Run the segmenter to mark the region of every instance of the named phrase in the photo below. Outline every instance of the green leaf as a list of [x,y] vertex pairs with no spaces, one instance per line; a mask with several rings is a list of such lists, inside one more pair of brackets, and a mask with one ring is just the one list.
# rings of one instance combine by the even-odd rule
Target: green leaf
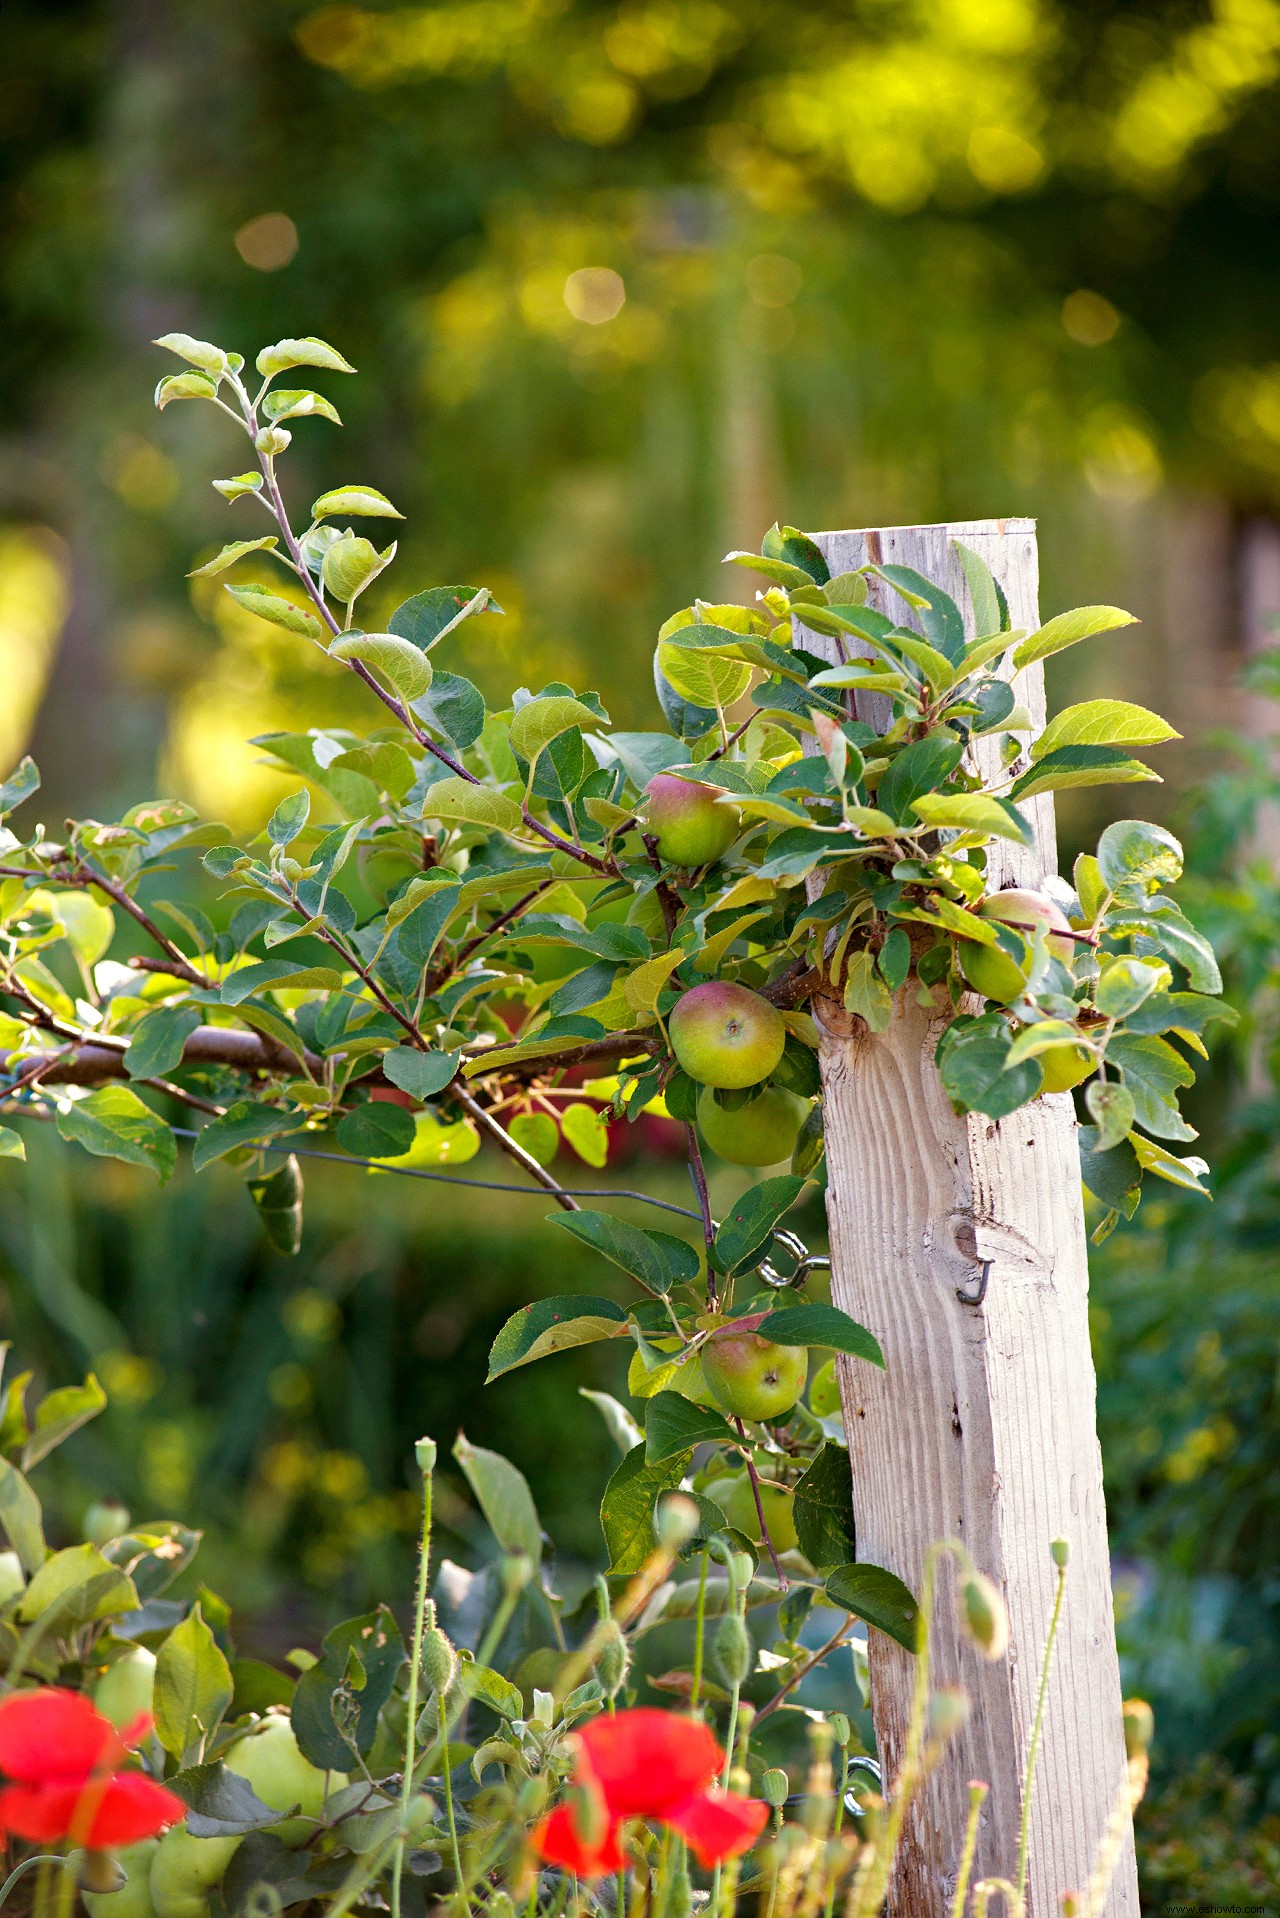
[[266,379],[294,366],[305,366],[353,374],[355,370],[343,356],[321,339],[313,336],[299,338],[286,338],[260,351],[255,362],[258,372]]
[[530,700],[514,714],[509,735],[512,750],[531,763],[559,735],[575,727],[585,726],[594,729],[600,725],[599,715],[581,701],[571,697],[554,695]]
[[321,622],[310,611],[258,585],[233,586],[228,584],[224,589],[242,608],[293,633],[318,640],[322,632]]
[[816,585],[825,586],[830,580],[829,566],[819,547],[809,536],[796,528],[775,524],[762,540],[762,555],[799,567]]
[[327,491],[313,503],[312,514],[315,519],[343,516],[400,518],[404,517],[382,493],[367,485],[349,484]]
[[0,1158],[13,1158],[25,1161],[26,1155],[25,1142],[20,1134],[12,1128],[0,1125]]
[[271,422],[277,424],[290,419],[310,416],[321,417],[333,423],[342,424],[337,410],[327,398],[310,389],[277,389],[266,396],[262,411]]
[[799,1196],[806,1181],[788,1173],[755,1184],[735,1203],[720,1226],[715,1239],[716,1261],[726,1273],[741,1270],[757,1264],[768,1248],[775,1228]]
[[957,734],[948,727],[939,727],[902,749],[881,778],[876,794],[877,809],[886,812],[897,822],[909,824],[909,813],[915,800],[942,785],[958,765],[963,752],[963,743]]
[[1100,873],[1107,887],[1116,893],[1135,886],[1144,893],[1177,880],[1183,871],[1183,850],[1179,841],[1165,828],[1149,822],[1136,820],[1118,820],[1108,826],[1099,838],[1097,856]]
[[459,1668],[460,1686],[466,1697],[479,1699],[502,1717],[513,1721],[524,1717],[525,1709],[521,1692],[512,1682],[493,1669],[476,1663],[462,1663]]
[[163,1006],[147,1014],[129,1036],[129,1046],[124,1058],[128,1077],[138,1080],[168,1075],[181,1064],[187,1040],[200,1023],[200,1011],[190,1006]]
[[279,536],[272,535],[256,539],[239,541],[224,545],[216,556],[188,574],[189,579],[214,576],[225,570],[246,554],[255,551],[276,549]]
[[816,1570],[846,1564],[857,1554],[851,1465],[847,1448],[826,1440],[795,1486],[792,1513],[800,1549]]
[[294,1256],[300,1251],[303,1221],[303,1178],[297,1158],[290,1154],[275,1170],[247,1179],[246,1185],[269,1243],[275,1250],[287,1256]]
[[260,493],[264,484],[261,472],[253,471],[224,480],[211,481],[212,487],[231,503],[242,496]]
[[395,1086],[419,1101],[425,1101],[442,1091],[456,1076],[459,1062],[457,1053],[438,1051],[423,1052],[409,1047],[397,1046],[384,1053],[382,1063],[384,1074]]
[[0,1458],[0,1522],[26,1573],[31,1577],[44,1562],[47,1552],[42,1526],[42,1513],[39,1499],[22,1473],[5,1459]]
[[34,1571],[18,1608],[18,1618],[26,1624],[54,1613],[63,1629],[138,1609],[138,1594],[130,1577],[109,1562],[95,1546],[83,1544],[54,1553]]
[[268,835],[274,845],[283,846],[287,845],[303,830],[309,817],[311,801],[309,792],[303,788],[281,800],[268,823],[267,829]]
[[1011,798],[1016,801],[1041,793],[1107,784],[1151,782],[1160,783],[1159,776],[1144,764],[1115,747],[1072,745],[1059,748],[1047,755],[1016,780],[1011,790]]
[[828,1303],[812,1301],[777,1309],[769,1313],[756,1329],[760,1336],[778,1344],[824,1347],[863,1359],[883,1369],[885,1364],[881,1347],[873,1334],[843,1311]]
[[90,1371],[82,1385],[71,1385],[53,1390],[44,1397],[37,1410],[33,1429],[21,1455],[23,1471],[29,1470],[107,1406],[107,1396],[95,1375]]
[[1113,933],[1120,931],[1143,934],[1168,957],[1186,968],[1194,992],[1213,996],[1221,992],[1223,983],[1217,960],[1210,942],[1192,926],[1172,903],[1167,901],[1145,907],[1113,909],[1107,915],[1107,930]]
[[[898,990],[905,981],[910,969],[911,959],[910,937],[903,926],[893,926],[888,933],[877,957],[877,966],[891,992]],[[816,1086],[812,1089],[816,1091],[820,1088]]]
[[560,1124],[562,1135],[583,1162],[601,1170],[608,1162],[609,1136],[607,1123],[600,1112],[587,1104],[573,1104],[562,1111]]
[[1014,806],[999,799],[980,794],[930,793],[922,795],[912,802],[912,809],[929,827],[981,832],[984,836],[1004,838],[1028,846],[1032,844],[1032,828]]
[[300,1124],[299,1116],[259,1102],[238,1101],[202,1128],[193,1145],[192,1158],[193,1169],[198,1172],[215,1160],[231,1152],[296,1128]]
[[644,1445],[637,1445],[620,1463],[606,1485],[600,1510],[601,1524],[609,1554],[609,1576],[632,1576],[640,1571],[658,1546],[653,1521],[658,1501],[664,1493],[676,1489],[689,1463],[689,1451],[650,1466],[646,1460]]
[[376,669],[405,700],[413,701],[426,692],[431,684],[433,675],[431,663],[419,649],[407,640],[390,633],[344,635],[329,646],[330,657],[344,661],[357,660],[366,666]]
[[34,761],[28,756],[24,756],[10,775],[0,786],[0,819],[5,816],[34,794],[40,787],[40,774]]
[[227,1837],[261,1829],[281,1823],[281,1811],[265,1805],[254,1792],[248,1781],[218,1761],[189,1766],[165,1781],[189,1808],[187,1830],[196,1838]]
[[1209,1173],[1208,1163],[1197,1156],[1180,1160],[1157,1144],[1134,1133],[1131,1137],[1131,1144],[1136,1158],[1143,1171],[1148,1171],[1183,1189],[1194,1191],[1205,1197],[1210,1196],[1199,1181]]
[[556,1120],[546,1113],[523,1113],[512,1118],[507,1125],[508,1135],[540,1165],[549,1165],[557,1155],[560,1143],[560,1134]]
[[523,1474],[500,1454],[472,1445],[460,1431],[453,1448],[453,1455],[468,1481],[492,1533],[504,1552],[526,1556],[535,1567],[540,1563],[542,1548],[542,1530],[533,1498]]
[[155,1170],[162,1184],[166,1182],[176,1162],[176,1146],[172,1131],[126,1086],[105,1086],[58,1110],[56,1125],[62,1139],[78,1143],[95,1156],[110,1156]]
[[490,1350],[486,1383],[517,1367],[564,1350],[618,1336],[625,1326],[629,1315],[615,1303],[599,1296],[574,1294],[541,1298],[521,1308],[502,1326]]
[[234,1688],[230,1667],[197,1603],[183,1621],[172,1629],[157,1652],[153,1706],[157,1736],[165,1750],[181,1763],[196,1752],[202,1752],[217,1730],[231,1702]]
[[702,1266],[698,1253],[688,1242],[664,1232],[639,1228],[605,1213],[583,1208],[575,1212],[550,1214],[548,1218],[632,1276],[655,1295],[666,1295],[676,1284],[696,1281]]
[[1103,605],[1078,608],[1056,616],[1032,633],[1018,645],[1013,655],[1014,666],[1018,670],[1058,652],[1086,638],[1136,622],[1135,616],[1118,608]]
[[609,1393],[597,1391],[587,1387],[578,1387],[579,1396],[594,1405],[604,1422],[610,1436],[621,1452],[625,1454],[643,1441],[643,1434],[628,1409]]
[[1128,1088],[1117,1082],[1105,1082],[1094,1079],[1089,1084],[1085,1094],[1087,1108],[1095,1122],[1096,1134],[1095,1151],[1102,1152],[1113,1148],[1130,1134],[1135,1118],[1135,1102]]
[[1003,1016],[994,1012],[975,1017],[964,1015],[953,1021],[940,1038],[935,1056],[944,1087],[957,1111],[978,1111],[995,1120],[1007,1115],[1036,1096],[1043,1082],[1043,1070],[1034,1058],[1012,1067],[1007,1064],[1013,1036]]
[[504,793],[486,785],[474,784],[455,775],[441,780],[432,785],[424,797],[422,810],[424,817],[438,819],[450,824],[476,825],[488,831],[518,832],[523,824],[520,806]]
[[979,554],[958,541],[953,541],[952,545],[965,575],[974,615],[974,629],[977,635],[995,634],[1002,627],[1003,613],[999,591],[991,571]]
[[1110,1018],[1125,1019],[1135,1011],[1168,975],[1166,968],[1158,962],[1150,963],[1140,959],[1103,957],[1100,976],[1094,990],[1094,1002],[1098,1011]]
[[200,340],[181,332],[171,332],[152,341],[156,345],[172,352],[207,374],[220,375],[227,370],[227,356],[223,350],[211,343]]
[[1188,1142],[1198,1135],[1180,1116],[1175,1104],[1178,1088],[1194,1084],[1194,1068],[1166,1041],[1159,1037],[1137,1035],[1121,1031],[1114,1034],[1107,1045],[1107,1063],[1121,1068],[1125,1085],[1133,1096],[1137,1123],[1156,1137]]
[[919,1610],[913,1595],[902,1581],[886,1569],[869,1564],[851,1563],[837,1567],[826,1580],[826,1595],[833,1604],[854,1614],[867,1624],[883,1632],[909,1651],[916,1652],[919,1626]]
[[1050,721],[1042,735],[1031,746],[1031,759],[1039,761],[1056,748],[1069,745],[1131,746],[1156,744],[1181,737],[1165,720],[1142,706],[1115,699],[1095,699],[1067,708]]
[[814,576],[807,568],[787,562],[779,557],[734,550],[725,555],[722,563],[733,564],[755,572],[788,589],[811,587],[816,583]]
[[290,1721],[304,1756],[321,1770],[348,1771],[352,1766],[352,1750],[336,1726],[333,1713],[334,1693],[346,1683],[353,1653],[363,1675],[364,1685],[345,1693],[353,1719],[352,1734],[357,1750],[363,1755],[371,1750],[383,1708],[407,1659],[395,1617],[384,1604],[374,1611],[335,1626],[324,1638],[321,1659],[301,1676],[295,1688]]
[[156,408],[163,411],[171,402],[185,400],[213,400],[217,393],[217,382],[213,377],[200,371],[191,370],[162,378],[156,386],[153,397]]
[[878,1034],[887,1031],[892,1018],[893,1004],[891,992],[876,966],[874,956],[866,948],[849,955],[844,990],[844,1003],[847,1011],[864,1019],[872,1032]]
[[1156,991],[1126,1021],[1127,1031],[1154,1035],[1174,1031],[1186,1031],[1201,1037],[1209,1023],[1220,1019],[1233,1026],[1239,1018],[1235,1010],[1220,998],[1197,992],[1170,992]]
[[388,623],[388,631],[407,640],[422,651],[427,651],[466,619],[487,612],[501,615],[503,610],[488,589],[465,586],[447,586],[428,589],[412,597],[396,609]]
[[277,986],[301,990],[318,989],[330,991],[340,990],[345,983],[343,973],[331,967],[305,966],[284,959],[270,959],[248,965],[229,975],[222,985],[221,997],[224,1004],[237,1006],[257,992]]
[[414,1117],[399,1104],[384,1100],[369,1100],[343,1115],[336,1128],[337,1140],[344,1150],[359,1158],[394,1159],[408,1154],[414,1143],[416,1131]]
[[1078,1133],[1083,1185],[1106,1207],[1132,1218],[1140,1199],[1141,1169],[1133,1148],[1134,1135],[1111,1146],[1104,1146],[1098,1128],[1083,1125]]
[[645,1459],[648,1466],[659,1465],[674,1458],[686,1457],[695,1446],[706,1441],[735,1444],[736,1436],[720,1412],[698,1406],[678,1392],[666,1390],[654,1394],[647,1402],[645,1412]]

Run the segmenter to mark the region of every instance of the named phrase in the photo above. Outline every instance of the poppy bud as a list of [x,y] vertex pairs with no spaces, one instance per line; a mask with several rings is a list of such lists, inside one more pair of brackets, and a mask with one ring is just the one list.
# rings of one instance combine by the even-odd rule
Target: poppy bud
[[1151,1707],[1147,1701],[1136,1697],[1123,1701],[1122,1710],[1126,1755],[1130,1759],[1147,1753],[1154,1735],[1154,1715]]
[[508,1596],[514,1597],[520,1595],[533,1577],[535,1568],[531,1559],[526,1554],[516,1554],[502,1558],[500,1571],[504,1588]]
[[682,1864],[675,1872],[669,1891],[666,1908],[667,1918],[689,1918],[692,1908],[692,1888],[687,1865]]
[[790,1789],[788,1773],[780,1768],[770,1768],[763,1773],[760,1785],[761,1796],[770,1807],[776,1810],[784,1805]]
[[437,1444],[433,1439],[425,1437],[417,1441],[415,1447],[415,1459],[419,1470],[424,1477],[429,1476],[434,1472],[438,1454]]
[[424,1632],[421,1649],[421,1669],[429,1684],[439,1697],[443,1697],[453,1684],[457,1671],[456,1654],[448,1637],[436,1624],[434,1605],[429,1602],[427,1628]]
[[848,1718],[843,1712],[831,1712],[827,1718],[830,1725],[837,1745],[843,1749],[850,1744],[852,1736],[852,1729]]
[[726,1685],[733,1687],[739,1686],[747,1678],[751,1664],[751,1643],[744,1621],[734,1613],[728,1613],[720,1622],[713,1641],[713,1652],[716,1664]]
[[947,1741],[962,1729],[970,1713],[970,1702],[964,1691],[957,1687],[947,1687],[934,1694],[929,1700],[928,1713],[928,1726],[930,1737],[938,1741]]
[[597,1676],[608,1698],[615,1698],[625,1682],[630,1667],[631,1657],[630,1648],[623,1633],[615,1620],[610,1618],[600,1627],[599,1646],[595,1663]]
[[682,1494],[676,1493],[662,1500],[657,1509],[655,1520],[655,1532],[662,1551],[675,1554],[697,1533],[699,1521],[698,1507],[693,1500]]
[[1008,1618],[1002,1597],[990,1578],[975,1569],[962,1580],[961,1593],[964,1620],[975,1642],[988,1660],[995,1661],[1001,1658],[1007,1649],[1009,1635]]
[[1070,1549],[1070,1543],[1066,1538],[1058,1537],[1051,1542],[1050,1550],[1055,1566],[1060,1570],[1065,1570],[1069,1561]]

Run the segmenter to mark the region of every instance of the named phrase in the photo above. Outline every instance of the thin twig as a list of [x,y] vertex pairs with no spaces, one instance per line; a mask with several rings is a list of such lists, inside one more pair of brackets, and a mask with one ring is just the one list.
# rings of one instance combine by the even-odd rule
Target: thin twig
[[822,1647],[818,1650],[784,1683],[775,1696],[757,1711],[754,1723],[757,1727],[760,1721],[780,1706],[791,1691],[832,1652],[840,1646],[854,1622],[854,1618],[851,1613]]
[[472,1095],[456,1086],[453,1095],[473,1119],[487,1131],[505,1153],[514,1159],[568,1211],[577,1211],[581,1209],[574,1198],[560,1184],[549,1171],[513,1139],[510,1135]]
[[781,1590],[789,1590],[789,1581],[782,1567],[768,1528],[763,1506],[759,1476],[752,1455],[742,1419],[735,1416],[730,1420],[737,1431],[742,1444],[746,1468],[755,1504],[762,1537],[768,1551]]

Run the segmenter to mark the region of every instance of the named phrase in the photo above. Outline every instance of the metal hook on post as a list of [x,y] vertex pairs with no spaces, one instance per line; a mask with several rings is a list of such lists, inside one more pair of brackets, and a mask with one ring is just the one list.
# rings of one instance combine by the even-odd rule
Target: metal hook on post
[[812,1270],[830,1270],[830,1260],[827,1256],[810,1253],[802,1240],[786,1228],[777,1228],[773,1235],[773,1242],[788,1252],[797,1262],[793,1271],[788,1274],[781,1273],[769,1258],[763,1259],[758,1270],[761,1281],[772,1289],[792,1289],[800,1286]]
[[972,1306],[979,1306],[985,1301],[993,1260],[987,1259],[979,1262],[980,1268],[975,1288],[971,1291],[959,1285],[955,1289],[955,1295],[961,1303]]

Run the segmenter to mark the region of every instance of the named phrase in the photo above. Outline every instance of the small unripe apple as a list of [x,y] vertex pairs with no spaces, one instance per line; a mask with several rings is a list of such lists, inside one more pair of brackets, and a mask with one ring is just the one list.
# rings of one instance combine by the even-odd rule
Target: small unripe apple
[[1000,947],[989,946],[979,941],[961,938],[957,943],[957,955],[962,973],[967,983],[978,993],[997,1004],[1008,1004],[1020,997],[1026,986],[1027,971]]
[[681,995],[669,1017],[670,1038],[678,1063],[688,1076],[701,1084],[726,1089],[737,1089],[759,1084],[775,1070],[785,1049],[786,1029],[778,1009],[749,988],[730,982],[711,980]]
[[1010,888],[988,896],[975,907],[979,915],[1015,927],[1031,940],[1040,924],[1049,930],[1048,949],[1053,956],[1069,964],[1075,955],[1076,943],[1071,936],[1070,922],[1057,902],[1045,893],[1028,889]]
[[109,1499],[92,1503],[86,1510],[82,1524],[82,1535],[86,1542],[100,1547],[107,1542],[124,1534],[128,1530],[131,1515],[126,1507],[117,1500]]
[[740,830],[740,813],[731,802],[720,803],[717,789],[666,773],[659,773],[647,784],[647,822],[662,860],[672,865],[691,869],[712,863],[725,852]]
[[313,1821],[321,1817],[326,1797],[348,1782],[345,1774],[321,1771],[304,1758],[288,1717],[272,1712],[226,1754],[226,1768],[245,1778],[261,1801],[270,1808],[284,1812],[299,1808],[300,1815],[269,1828],[287,1844],[303,1844],[316,1828]]
[[712,1087],[706,1087],[699,1096],[697,1110],[698,1125],[707,1144],[723,1159],[734,1164],[749,1166],[768,1166],[790,1159],[809,1102],[777,1086],[769,1086],[743,1106],[731,1111],[717,1103]]
[[195,1838],[184,1823],[173,1826],[159,1841],[150,1863],[149,1880],[151,1903],[157,1918],[210,1918],[209,1891],[220,1882],[241,1840],[239,1836]]
[[1042,1093],[1055,1093],[1068,1090],[1081,1083],[1095,1068],[1095,1061],[1087,1049],[1080,1045],[1064,1044],[1051,1048],[1038,1056],[1044,1075]]
[[808,1393],[809,1407],[816,1417],[821,1418],[832,1416],[839,1412],[841,1403],[838,1378],[834,1359],[828,1359],[818,1370],[810,1382]]
[[[753,1541],[761,1541],[762,1533],[754,1496],[748,1474],[744,1471],[718,1477],[708,1489],[707,1495],[723,1510],[727,1523]],[[798,1542],[794,1524],[792,1495],[788,1489],[763,1479],[760,1485],[761,1501],[768,1530],[775,1549],[781,1552],[796,1549]]]
[[152,1713],[155,1674],[157,1661],[155,1655],[145,1647],[136,1645],[114,1662],[98,1681],[93,1694],[93,1704],[118,1730],[122,1730],[141,1715]]
[[778,1421],[794,1407],[804,1389],[807,1373],[807,1347],[779,1345],[753,1332],[730,1331],[714,1334],[701,1349],[704,1375],[712,1392],[723,1409],[740,1418],[763,1421]]
[[118,1890],[111,1892],[97,1892],[82,1888],[81,1895],[91,1918],[154,1918],[149,1879],[151,1863],[159,1840],[151,1838],[116,1851],[113,1856],[125,1875],[125,1882]]

